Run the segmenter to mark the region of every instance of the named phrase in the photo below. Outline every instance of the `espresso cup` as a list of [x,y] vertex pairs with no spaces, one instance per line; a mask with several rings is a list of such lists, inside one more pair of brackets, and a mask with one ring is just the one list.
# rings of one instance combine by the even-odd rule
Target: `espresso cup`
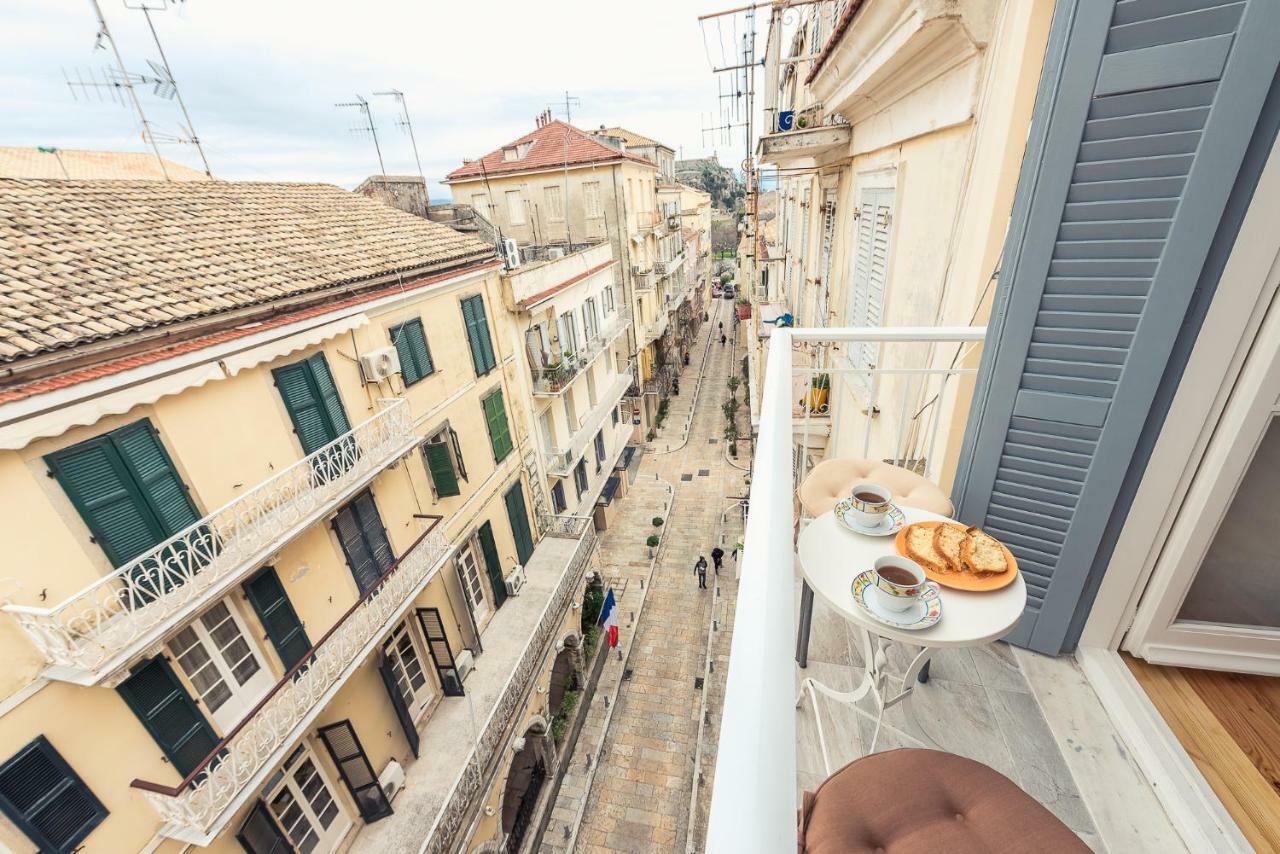
[[863,482],[855,485],[851,491],[850,500],[851,514],[854,522],[866,528],[874,528],[881,525],[892,504],[890,491],[886,487],[870,482]]
[[907,558],[895,555],[888,555],[875,560],[873,575],[875,585],[880,592],[880,599],[885,608],[895,612],[902,612],[911,607],[929,587],[925,574],[919,565]]

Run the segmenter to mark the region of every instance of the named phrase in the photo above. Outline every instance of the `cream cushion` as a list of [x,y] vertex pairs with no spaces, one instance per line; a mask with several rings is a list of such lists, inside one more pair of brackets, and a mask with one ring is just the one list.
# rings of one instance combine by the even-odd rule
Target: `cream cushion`
[[817,517],[832,510],[836,503],[849,495],[854,484],[865,481],[873,482],[890,489],[895,503],[951,517],[953,513],[953,505],[945,493],[935,484],[925,478],[906,469],[879,461],[859,458],[837,458],[824,461],[815,466],[803,482],[798,492],[801,503],[810,516]]

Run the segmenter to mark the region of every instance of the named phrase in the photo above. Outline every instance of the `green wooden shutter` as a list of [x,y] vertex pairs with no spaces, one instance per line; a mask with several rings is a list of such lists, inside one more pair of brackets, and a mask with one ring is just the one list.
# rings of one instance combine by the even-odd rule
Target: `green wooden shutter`
[[453,456],[457,469],[458,474],[464,481],[468,479],[466,468],[460,445],[459,438],[457,432],[451,428],[448,429],[449,438],[453,451]]
[[521,564],[526,564],[532,555],[534,548],[521,482],[517,481],[505,495],[504,499],[513,536],[516,546],[518,558]]
[[249,854],[291,854],[295,850],[264,802],[258,798],[236,835],[236,839]]
[[479,528],[478,532],[481,548],[494,597],[495,608],[500,607],[506,601],[507,593],[501,565],[490,521],[485,521]]
[[419,757],[420,737],[405,699],[396,683],[396,678],[391,663],[385,654],[385,650],[378,652],[378,669],[393,708],[406,739],[415,758]]
[[348,562],[361,594],[365,593],[375,585],[380,577],[391,568],[394,558],[384,528],[370,492],[365,491],[342,508],[335,518],[334,525]]
[[413,385],[433,372],[434,368],[427,344],[422,321],[414,319],[391,329],[390,333],[400,360],[402,377],[406,386]]
[[200,519],[183,484],[149,420],[145,419],[46,456],[46,463],[114,565],[122,566]]
[[348,719],[323,727],[317,730],[359,809],[362,818],[370,823],[392,814],[393,810],[382,789],[352,725]]
[[304,657],[312,646],[274,567],[266,567],[244,585],[246,594],[286,670],[290,670]]
[[335,431],[335,438],[351,429],[334,380],[323,353],[317,353],[306,360],[333,430]]
[[508,424],[503,396],[500,389],[483,399],[483,407],[494,456],[496,462],[501,462],[511,451],[513,447]]
[[1106,564],[1095,567],[1107,528],[1128,511],[1119,498],[1157,394],[1178,338],[1201,278],[1276,73],[1275,33],[1280,31],[1280,5],[1264,0],[1231,4],[1179,3],[1177,16],[1158,3],[1063,2],[1058,4],[996,296],[956,481],[958,517],[999,537],[1017,557],[1029,596],[1023,618],[1008,640],[1054,655],[1074,643],[1069,633],[1087,616],[1087,590]]
[[40,735],[0,766],[0,809],[40,850],[70,854],[109,813],[46,738]]
[[442,441],[426,443],[423,447],[423,451],[437,496],[442,497],[456,496],[460,494],[459,482],[453,466],[453,460],[448,443]]
[[312,454],[351,430],[334,382],[323,354],[319,353],[305,360],[275,369],[272,373],[306,455]]
[[477,376],[483,376],[492,370],[497,364],[488,326],[482,295],[476,295],[462,300],[462,309],[474,366]]
[[179,773],[185,777],[215,748],[219,740],[196,704],[184,689],[166,660],[159,655],[134,669],[131,676],[116,688]]

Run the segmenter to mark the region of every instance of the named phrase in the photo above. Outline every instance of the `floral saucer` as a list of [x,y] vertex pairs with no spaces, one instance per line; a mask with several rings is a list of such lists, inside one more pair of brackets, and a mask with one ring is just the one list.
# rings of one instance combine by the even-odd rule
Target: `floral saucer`
[[914,631],[926,629],[936,624],[941,618],[942,604],[938,586],[933,582],[928,582],[927,590],[909,609],[898,613],[883,606],[881,597],[885,595],[874,583],[874,570],[866,570],[855,577],[852,584],[853,599],[865,612],[878,621],[902,630]]
[[888,510],[882,518],[879,524],[874,526],[867,526],[854,520],[852,505],[847,500],[839,502],[835,507],[834,512],[838,523],[847,530],[863,535],[880,537],[896,535],[906,524],[905,516],[902,510],[895,505],[890,505]]

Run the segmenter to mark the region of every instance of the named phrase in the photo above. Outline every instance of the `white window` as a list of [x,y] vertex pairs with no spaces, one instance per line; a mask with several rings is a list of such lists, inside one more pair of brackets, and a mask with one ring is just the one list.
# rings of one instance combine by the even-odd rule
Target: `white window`
[[594,368],[587,371],[587,384],[589,404],[592,409],[597,405],[597,393]]
[[585,214],[587,218],[598,218],[602,216],[602,212],[600,192],[600,185],[598,181],[588,182],[583,184]]
[[198,698],[219,726],[226,731],[238,724],[242,718],[272,687],[274,679],[249,641],[243,625],[231,606],[225,601],[220,601],[176,634],[169,645],[172,654],[198,694]]
[[566,446],[568,445],[572,434],[579,426],[573,398],[573,393],[571,390],[564,395],[564,404],[566,419],[570,436],[566,441]]
[[489,207],[487,194],[482,193],[472,194],[472,206],[475,211],[486,219],[492,220],[492,214]]
[[583,321],[583,326],[586,339],[589,341],[595,337],[599,330],[599,323],[595,299],[593,298],[587,298],[584,302],[582,309]]
[[516,225],[523,224],[525,220],[523,201],[519,190],[510,190],[505,192],[508,219],[511,224]]
[[284,765],[281,778],[267,786],[267,797],[270,810],[298,851],[319,854],[335,850],[351,827],[352,821],[341,808],[332,787],[310,750],[304,745],[297,749]]
[[[845,323],[850,326],[878,326],[882,324],[890,246],[890,235],[894,195],[893,188],[869,188],[862,191],[857,221],[857,238],[854,249],[853,274],[847,305],[848,315]],[[849,357],[855,368],[872,369],[878,365],[878,346],[870,342],[850,347]],[[855,375],[866,387],[870,385],[870,375]]]
[[469,542],[460,549],[457,561],[458,570],[462,583],[464,594],[471,608],[474,619],[478,626],[488,612],[487,604],[484,594],[475,546],[473,542]]
[[571,312],[565,312],[558,317],[558,326],[561,352],[562,356],[577,353],[578,349],[577,329]]
[[551,457],[554,443],[554,437],[552,424],[550,416],[550,410],[548,409],[540,413],[539,417],[540,431],[542,438],[542,445],[546,456]]
[[424,656],[407,622],[402,622],[395,630],[384,648],[384,654],[393,674],[395,686],[415,722],[421,718],[435,696],[435,688],[424,664]]
[[544,192],[546,203],[548,218],[553,221],[560,221],[564,219],[564,210],[562,188],[558,185],[549,185],[544,188]]
[[602,297],[603,312],[605,316],[611,313],[615,310],[615,303],[614,290],[612,285],[604,287]]

